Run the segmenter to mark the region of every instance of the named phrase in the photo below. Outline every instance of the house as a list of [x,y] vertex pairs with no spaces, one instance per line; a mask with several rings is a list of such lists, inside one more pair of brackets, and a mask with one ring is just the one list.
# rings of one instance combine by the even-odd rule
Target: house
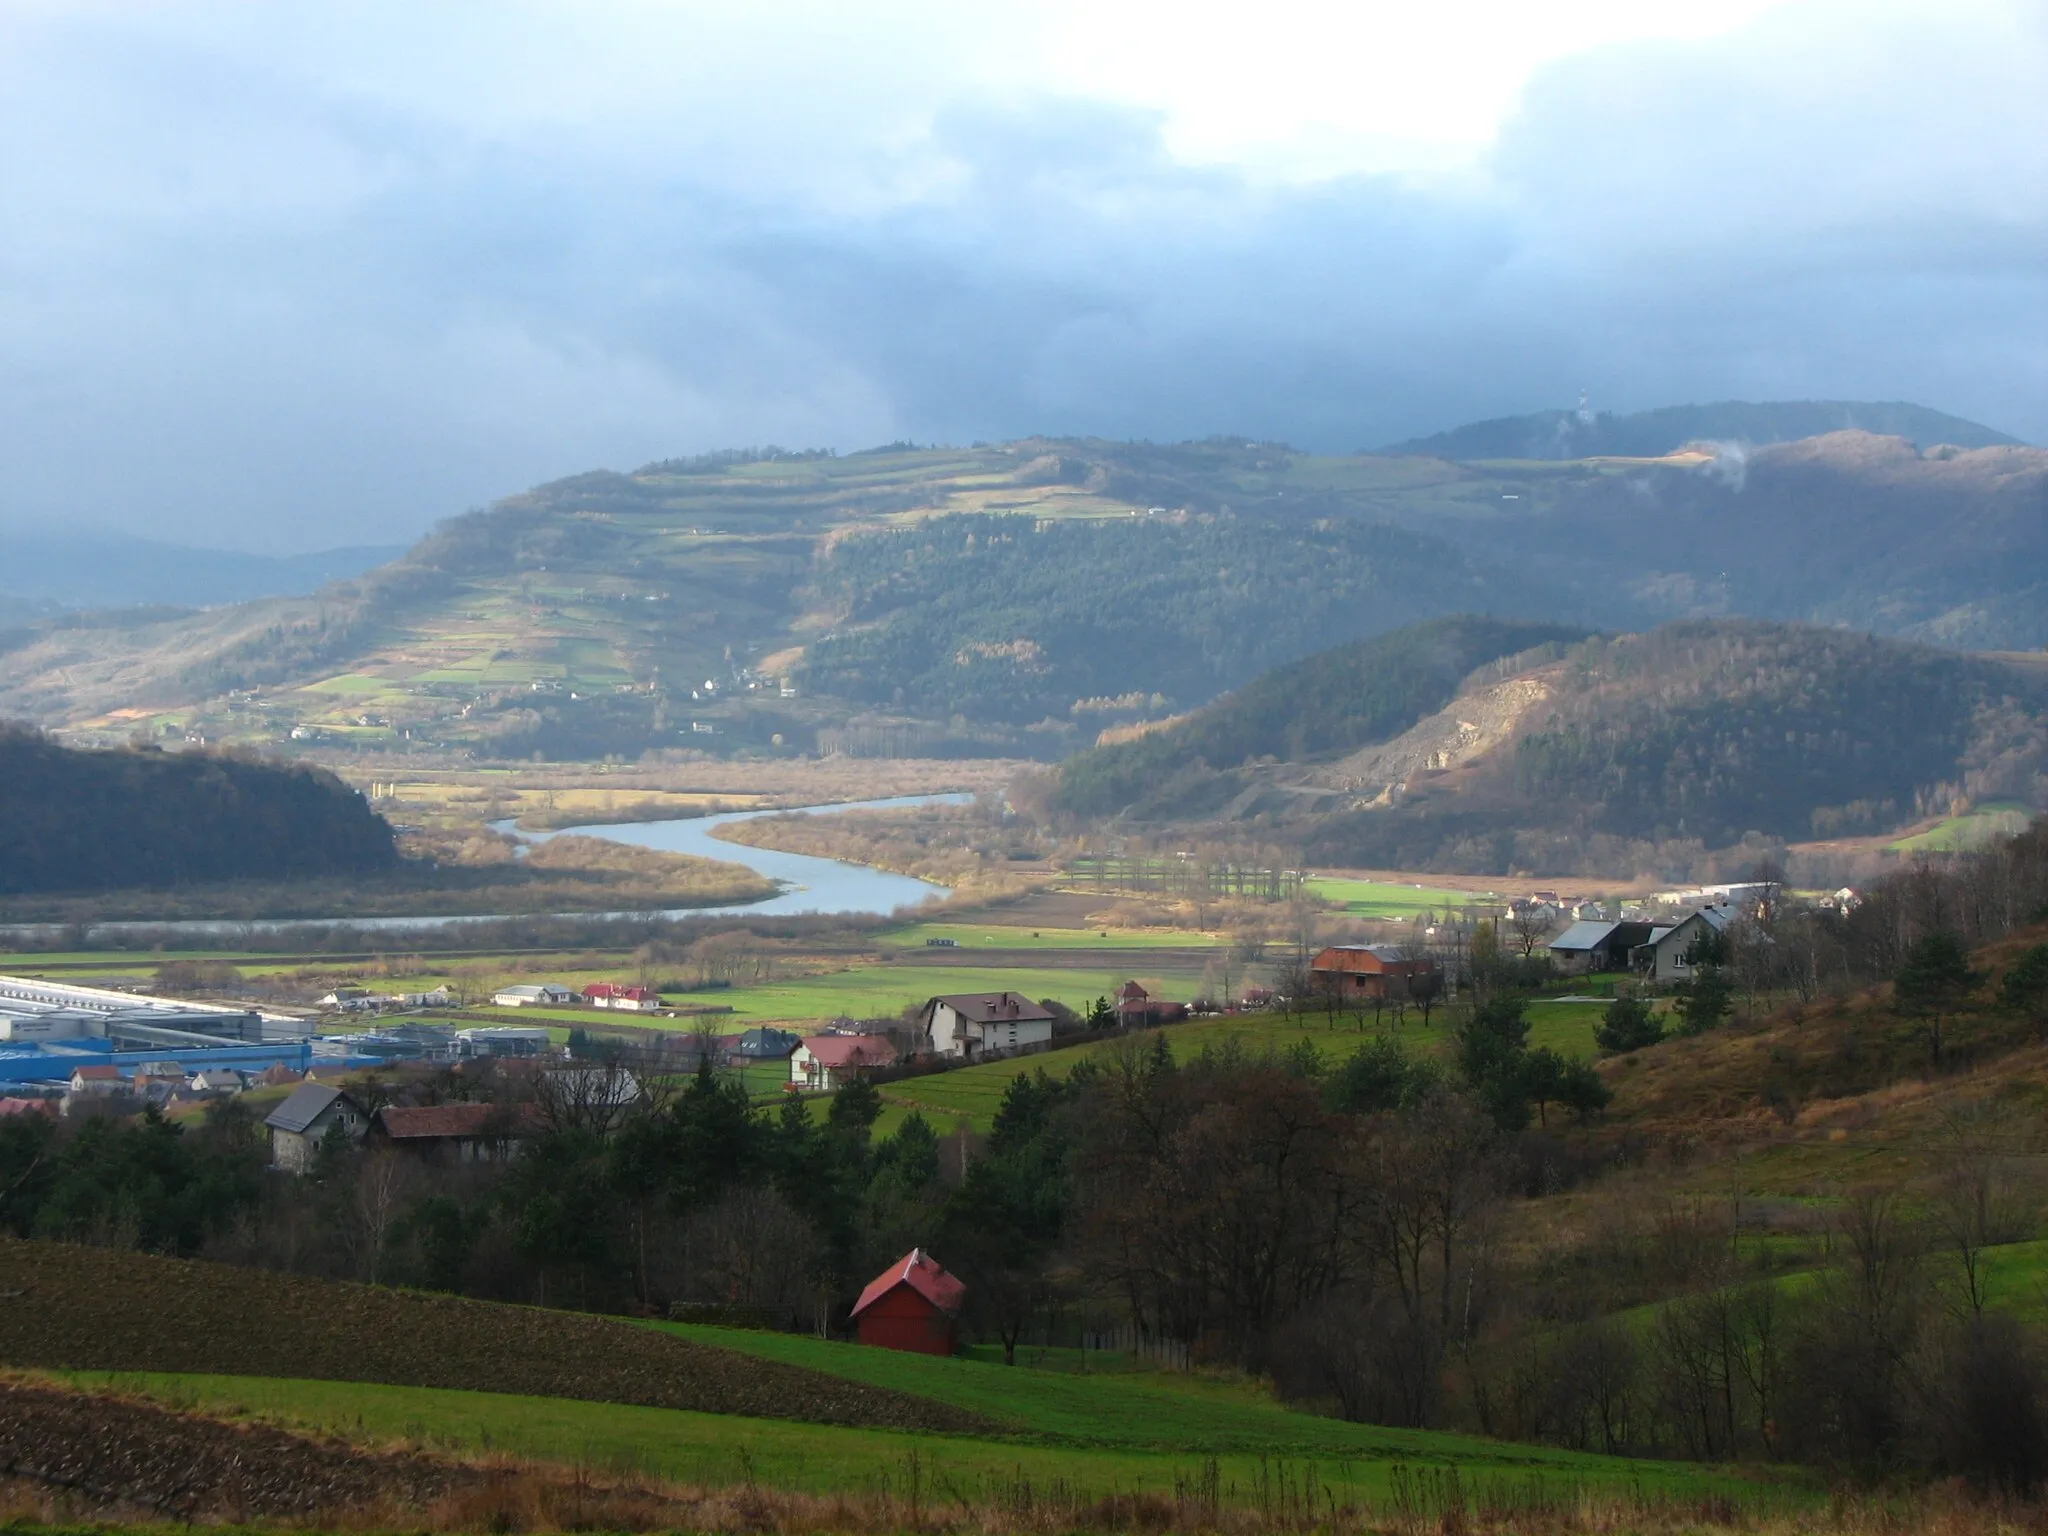
[[797,1087],[825,1091],[835,1091],[868,1070],[895,1065],[898,1058],[896,1047],[883,1035],[819,1035],[803,1039],[789,1057],[791,1083]]
[[756,1027],[722,1040],[721,1045],[727,1065],[737,1067],[773,1063],[785,1063],[802,1042],[801,1037],[791,1032],[765,1027]]
[[1547,949],[1556,968],[1564,974],[1583,974],[1626,969],[1633,949],[1649,941],[1654,925],[1644,921],[1603,921],[1576,921],[1548,944]]
[[280,1086],[301,1081],[303,1076],[299,1071],[280,1062],[265,1068],[256,1078],[257,1085],[266,1087]]
[[492,1000],[496,1006],[508,1008],[535,1006],[558,1007],[572,1005],[578,1001],[578,995],[573,989],[554,983],[511,985],[495,993]]
[[245,1086],[242,1073],[230,1068],[204,1068],[192,1073],[187,1082],[188,1089],[199,1094],[224,1093],[232,1094],[241,1092]]
[[1413,955],[1402,946],[1381,944],[1362,946],[1333,946],[1320,952],[1310,964],[1311,977],[1321,995],[1350,999],[1404,1000],[1423,995],[1437,983],[1438,964],[1431,956]]
[[23,1114],[43,1114],[54,1118],[59,1110],[55,1100],[47,1098],[32,1098],[9,1096],[0,1099],[0,1119]]
[[310,1170],[320,1145],[331,1129],[338,1128],[351,1139],[361,1139],[369,1128],[370,1118],[357,1101],[341,1090],[325,1084],[310,1082],[303,1083],[263,1122],[271,1133],[274,1166],[299,1174]]
[[1140,983],[1130,980],[1120,986],[1114,995],[1113,1008],[1118,1024],[1126,1028],[1143,1027],[1179,1021],[1187,1016],[1187,1006],[1152,997]]
[[863,1291],[850,1316],[862,1345],[949,1356],[957,1347],[957,1321],[966,1293],[964,1286],[919,1247],[878,1276]]
[[117,1067],[112,1065],[89,1065],[75,1068],[70,1078],[69,1089],[71,1096],[79,1098],[101,1097],[131,1092],[133,1086]]
[[627,985],[599,982],[587,987],[583,994],[584,1000],[594,1007],[636,1011],[649,1011],[660,1007],[660,997],[653,989],[638,985]]
[[1687,957],[1695,944],[1708,935],[1726,934],[1733,921],[1734,913],[1730,908],[1709,906],[1691,912],[1671,925],[1654,927],[1648,938],[1634,949],[1630,957],[1632,966],[1649,981],[1668,983],[1690,979],[1691,967]]
[[395,1150],[425,1161],[499,1162],[515,1156],[523,1143],[543,1128],[537,1105],[503,1106],[485,1103],[460,1103],[431,1106],[386,1106],[375,1115],[372,1134]]
[[366,988],[358,986],[338,986],[319,1000],[320,1006],[327,1008],[345,1008],[353,1004],[358,1004],[369,1000],[370,996]]
[[975,1059],[990,1053],[1046,1043],[1052,1038],[1054,1018],[1045,1008],[1018,993],[1006,992],[936,996],[926,1003],[920,1015],[919,1032],[926,1049],[938,1055]]

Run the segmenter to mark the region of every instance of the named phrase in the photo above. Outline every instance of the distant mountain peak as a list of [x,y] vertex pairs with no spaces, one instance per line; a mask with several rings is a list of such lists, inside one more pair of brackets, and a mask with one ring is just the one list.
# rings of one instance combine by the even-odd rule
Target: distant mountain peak
[[1554,461],[1593,457],[1662,457],[1691,443],[1731,441],[1760,447],[1850,430],[1905,439],[1922,448],[1948,443],[1964,449],[2020,445],[2020,440],[1975,422],[1906,402],[1806,401],[1776,402],[1725,401],[1711,404],[1675,406],[1627,414],[1558,409],[1473,423],[1373,450],[1379,455],[1436,457],[1456,461],[1519,459]]

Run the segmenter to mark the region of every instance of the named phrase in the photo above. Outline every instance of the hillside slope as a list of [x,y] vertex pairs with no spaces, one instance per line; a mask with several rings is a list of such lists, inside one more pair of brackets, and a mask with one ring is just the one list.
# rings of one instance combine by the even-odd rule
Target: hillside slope
[[411,740],[503,756],[636,754],[650,747],[1063,755],[1111,727],[1170,718],[1297,657],[1432,616],[1476,612],[1619,630],[1724,614],[1836,623],[1971,647],[2032,648],[2048,637],[2048,450],[2001,446],[1920,451],[1902,439],[1850,431],[1759,449],[1552,462],[1456,464],[1438,458],[1321,458],[1238,439],[1168,446],[1071,440],[846,455],[729,454],[570,477],[449,522],[398,562],[315,593],[187,614],[151,612],[57,616],[0,634],[0,713],[107,733],[388,748]]
[[[1207,712],[1181,728],[1078,757],[1063,768],[1054,804],[1092,809],[1100,785],[1143,786],[1133,809],[1159,820],[1260,817],[1290,826],[1321,863],[1486,873],[1678,866],[1706,851],[1760,839],[1767,843],[1886,831],[1972,797],[2048,805],[2048,703],[2036,668],[1838,630],[1720,619],[1536,650],[1474,671],[1434,713],[1380,714],[1383,730],[1342,757],[1259,763],[1244,758],[1285,753],[1313,720],[1343,713],[1357,655],[1340,649],[1274,674],[1273,692],[1297,701],[1295,713],[1268,716],[1235,763],[1220,773],[1197,749]],[[1372,642],[1382,657],[1401,654],[1404,636]]]
[[1244,787],[1245,776],[1229,772],[1263,757],[1301,762],[1387,739],[1449,703],[1473,669],[1505,655],[1583,638],[1583,632],[1552,625],[1460,617],[1418,624],[1377,638],[1329,650],[1275,670],[1182,720],[1133,739],[1099,746],[1062,765],[1052,808],[1077,815],[1181,816],[1218,808]]
[[2018,440],[1977,423],[1905,402],[1807,401],[1754,403],[1729,400],[1713,404],[1677,406],[1624,414],[1553,410],[1478,422],[1375,450],[1386,455],[1424,455],[1456,460],[1522,459],[1563,460],[1607,455],[1654,458],[1668,455],[1695,441],[1724,441],[1759,446],[1850,430],[1903,437],[1923,446],[1950,444],[1966,448],[2018,445]]

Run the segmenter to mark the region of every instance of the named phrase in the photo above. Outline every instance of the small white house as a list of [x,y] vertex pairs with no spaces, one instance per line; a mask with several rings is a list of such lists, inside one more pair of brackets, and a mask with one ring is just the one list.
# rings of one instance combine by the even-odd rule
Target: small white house
[[936,996],[927,1002],[920,1018],[922,1041],[933,1054],[971,1059],[995,1052],[1049,1043],[1053,1030],[1053,1016],[1040,1005],[1016,992]]
[[186,1086],[195,1093],[218,1093],[233,1094],[243,1091],[245,1084],[242,1073],[230,1068],[203,1068],[192,1073]]
[[533,1006],[558,1007],[572,1005],[578,1001],[578,995],[573,989],[553,983],[513,985],[494,993],[493,1001],[496,1006],[509,1008]]
[[805,1038],[789,1056],[791,1084],[798,1088],[833,1092],[870,1070],[892,1066],[898,1061],[898,1052],[887,1036],[826,1034]]

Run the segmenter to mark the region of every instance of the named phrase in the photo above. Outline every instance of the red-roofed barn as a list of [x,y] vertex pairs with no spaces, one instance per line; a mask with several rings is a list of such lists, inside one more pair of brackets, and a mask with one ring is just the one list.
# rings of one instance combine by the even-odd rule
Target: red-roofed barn
[[866,1286],[851,1315],[861,1344],[938,1355],[951,1355],[957,1347],[957,1321],[966,1287],[921,1249],[915,1249]]

